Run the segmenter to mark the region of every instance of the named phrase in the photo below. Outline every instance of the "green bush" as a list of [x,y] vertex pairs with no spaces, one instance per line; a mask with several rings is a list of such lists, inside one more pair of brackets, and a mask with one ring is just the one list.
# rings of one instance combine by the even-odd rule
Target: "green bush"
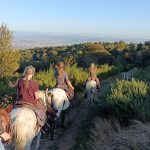
[[112,109],[112,111],[116,117],[117,116],[120,120],[136,119],[134,118],[145,121],[146,119],[150,119],[150,113],[149,109],[150,105],[150,101],[148,95],[149,88],[144,82],[138,81],[134,81],[118,80],[116,84],[114,85],[112,85],[110,94],[108,94],[107,99],[107,100],[110,104]]
[[131,119],[136,119],[144,121],[150,120],[150,108],[149,87],[143,82],[137,80],[134,81],[118,80],[116,84],[112,85],[110,90],[106,97],[106,100],[101,102],[100,100],[98,108],[99,114],[106,116],[113,116],[117,118],[118,120],[124,124],[125,123],[129,123],[127,122]]
[[118,65],[114,66],[116,65],[112,65],[110,66],[107,64],[102,65],[98,66],[98,70],[97,73],[99,78],[105,79],[106,78],[117,74],[123,70],[122,66]]
[[[85,71],[81,68],[77,67],[77,65],[72,65],[74,66],[67,66],[65,69],[68,74],[69,78],[73,85],[73,87],[74,85],[77,91],[78,91],[82,89],[84,84],[83,84],[87,78],[88,75],[86,71]],[[40,86],[49,85],[51,88],[55,86],[56,82],[56,80],[54,76],[55,69],[54,66],[51,65],[49,69],[50,70],[45,71],[41,71],[34,76],[34,79],[38,82]]]
[[149,83],[150,81],[150,66],[145,67],[147,68],[138,69],[138,70],[135,77],[136,78],[138,79]]
[[13,88],[9,87],[9,86],[4,80],[0,80],[0,100],[1,102],[2,98],[4,98],[5,95],[9,93],[17,91]]
[[34,77],[34,81],[35,79],[41,87],[42,86],[49,85],[51,88],[55,86],[56,82],[56,80],[54,76],[54,71],[55,73],[54,67],[51,65],[49,69],[45,71],[41,71],[37,73]]
[[70,79],[73,85],[74,87],[75,85],[76,90],[79,91],[83,90],[83,88],[84,84],[88,77],[88,73],[87,72],[83,70],[84,69],[76,66],[78,65],[72,65],[74,66],[70,66],[66,67],[66,72],[67,72]]
[[122,80],[118,80],[116,84],[114,85],[112,85],[111,89],[111,93],[112,94],[108,95],[108,100],[111,101],[116,102],[120,101],[126,103],[131,102],[129,101],[134,101],[135,99],[139,99],[144,98],[147,94],[148,90],[148,86],[143,82],[139,81],[130,81]]

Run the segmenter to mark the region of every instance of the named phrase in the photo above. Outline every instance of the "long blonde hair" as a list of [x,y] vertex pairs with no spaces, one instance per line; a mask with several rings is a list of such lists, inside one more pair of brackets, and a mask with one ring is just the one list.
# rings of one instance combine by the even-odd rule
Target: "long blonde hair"
[[59,75],[61,79],[62,78],[64,74],[64,62],[59,62],[57,65],[57,71],[58,77]]
[[[33,76],[35,73],[35,66],[34,68],[31,64],[30,66],[27,66],[24,70],[24,74],[23,72],[24,77],[25,77],[32,74]],[[29,82],[27,78],[25,80],[25,87],[28,88],[29,84]]]
[[24,71],[23,75],[26,76],[32,74],[34,75],[35,73],[35,66],[34,68],[31,64],[30,66],[27,66],[24,70]]

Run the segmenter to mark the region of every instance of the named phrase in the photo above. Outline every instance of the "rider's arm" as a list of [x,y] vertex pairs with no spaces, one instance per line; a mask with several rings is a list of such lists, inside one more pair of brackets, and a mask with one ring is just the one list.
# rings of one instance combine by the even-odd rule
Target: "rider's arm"
[[65,75],[65,79],[69,87],[71,87],[74,91],[74,88],[71,83],[68,77],[67,72]]
[[91,76],[91,69],[89,67],[88,74],[88,78],[92,77]]
[[69,80],[67,83],[74,91],[74,88]]
[[39,91],[36,91],[35,94],[35,99],[39,99]]

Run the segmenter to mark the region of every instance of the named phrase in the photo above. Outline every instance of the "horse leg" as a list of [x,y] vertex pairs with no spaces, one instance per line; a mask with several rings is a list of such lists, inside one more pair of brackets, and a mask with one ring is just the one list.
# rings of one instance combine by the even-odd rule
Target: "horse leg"
[[31,141],[28,141],[27,146],[26,144],[25,150],[30,150],[31,144],[33,139],[29,140]]
[[90,90],[89,95],[89,106],[91,106],[92,99],[92,95]]
[[38,150],[40,144],[41,132],[40,130],[39,133],[37,135],[36,144],[36,148],[35,146],[36,150]]
[[0,140],[0,150],[5,150],[5,149],[2,143],[1,138]]
[[56,121],[55,122],[55,117],[52,116],[51,119],[50,128],[51,140],[55,139],[54,138],[55,127]]
[[95,90],[92,94],[92,103],[94,103],[94,102]]
[[62,110],[61,122],[61,128],[64,128],[65,116],[66,110],[64,110],[63,112]]

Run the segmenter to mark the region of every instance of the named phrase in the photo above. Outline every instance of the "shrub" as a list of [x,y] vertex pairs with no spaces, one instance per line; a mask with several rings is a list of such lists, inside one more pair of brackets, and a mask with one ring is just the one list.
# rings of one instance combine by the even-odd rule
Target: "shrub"
[[129,119],[139,119],[144,121],[148,119],[150,119],[150,113],[149,109],[150,105],[150,100],[148,96],[149,87],[143,82],[136,80],[138,81],[134,81],[118,80],[116,84],[111,86],[110,94],[107,95],[107,103],[108,103],[111,110],[111,114],[112,114],[118,118],[120,120],[121,120],[125,121]]
[[[77,91],[84,89],[83,88],[84,83],[87,78],[87,74],[88,75],[86,71],[85,71],[81,68],[77,67],[77,65],[72,65],[74,66],[67,66],[65,69],[68,74],[69,78],[72,83],[76,88]],[[35,75],[34,79],[38,82],[40,86],[49,85],[51,88],[55,86],[56,82],[56,80],[54,76],[55,69],[54,66],[51,65],[49,69],[46,71],[41,71]]]
[[110,66],[107,64],[102,65],[98,66],[98,72],[97,70],[98,77],[103,79],[117,74],[122,71],[123,67],[122,69],[122,66],[117,65],[117,66],[112,65]]
[[8,86],[6,82],[4,80],[0,80],[0,100],[1,102],[2,98],[4,98],[5,95],[11,92],[17,91],[13,88]]
[[76,66],[78,65],[75,65],[71,66],[67,66],[66,68],[66,72],[67,72],[70,79],[72,83],[75,87],[77,91],[79,91],[83,90],[83,88],[84,84],[88,77],[88,73],[87,72],[83,70],[84,69]]
[[34,77],[34,78],[38,83],[40,86],[49,85],[50,87],[54,87],[56,83],[56,78],[55,80],[54,73],[55,71],[53,66],[51,65],[49,69],[46,71],[41,71],[37,73]]

